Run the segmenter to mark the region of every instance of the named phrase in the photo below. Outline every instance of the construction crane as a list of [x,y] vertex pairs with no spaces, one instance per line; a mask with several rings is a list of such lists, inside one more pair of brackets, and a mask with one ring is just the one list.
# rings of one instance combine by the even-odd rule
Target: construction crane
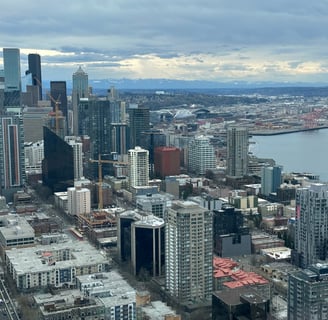
[[89,159],[90,162],[93,163],[98,163],[98,202],[98,210],[102,210],[103,208],[103,202],[102,183],[102,165],[103,163],[118,164],[126,165],[129,163],[120,161],[112,160],[102,160],[101,158],[101,154],[98,155],[98,160],[93,159]]
[[59,135],[59,104],[61,103],[60,100],[60,94],[57,99],[56,101],[53,97],[52,97],[50,93],[48,93],[48,95],[51,100],[55,105],[55,130],[57,135]]

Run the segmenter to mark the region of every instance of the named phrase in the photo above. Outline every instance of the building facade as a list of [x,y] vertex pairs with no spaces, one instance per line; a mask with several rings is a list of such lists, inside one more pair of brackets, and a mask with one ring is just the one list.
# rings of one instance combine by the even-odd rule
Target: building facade
[[12,191],[23,186],[25,182],[25,165],[24,142],[23,122],[21,117],[17,116],[2,116],[0,119],[0,175],[2,195],[9,196],[9,198]]
[[88,98],[89,94],[88,75],[80,66],[77,71],[73,73],[72,80],[72,86],[73,84],[72,93],[72,98],[73,120],[73,124],[72,133],[77,136],[79,133],[78,129],[79,117],[78,106],[81,98]]
[[42,100],[42,83],[41,64],[41,58],[39,54],[28,54],[28,73],[31,73],[32,77],[32,84],[38,88],[38,100]]
[[167,209],[171,206],[171,198],[166,195],[158,194],[153,194],[149,193],[145,195],[140,195],[136,197],[136,204],[137,208],[141,210],[152,214],[160,218],[166,219],[165,218]]
[[249,134],[247,128],[243,127],[238,127],[232,126],[227,128],[227,165],[226,163],[227,170],[226,172],[228,176],[233,177],[242,177],[248,174],[248,156],[249,138]]
[[180,173],[180,149],[175,147],[156,147],[154,153],[154,162],[155,176],[157,176],[161,178],[165,178],[166,176],[175,175],[179,175]]
[[26,172],[35,170],[41,172],[42,168],[42,161],[44,157],[44,145],[43,140],[33,143],[25,144],[24,150],[25,156],[25,168]]
[[143,145],[142,136],[142,132],[148,131],[150,127],[150,113],[149,108],[135,104],[130,104],[128,109],[130,138],[129,148],[134,148],[137,146],[141,146]]
[[288,320],[328,319],[328,306],[327,302],[328,298],[328,264],[316,264],[308,267],[307,269],[293,272],[289,275],[288,282]]
[[149,182],[149,151],[137,146],[136,148],[128,150],[128,166],[129,184],[130,188],[133,187],[144,186],[148,186]]
[[144,211],[138,210],[128,210],[118,215],[117,234],[118,253],[121,261],[127,263],[131,263],[131,272],[135,275],[146,277],[160,276],[164,274],[164,257],[165,253],[164,230],[164,220]]
[[108,269],[108,260],[101,254],[90,244],[84,241],[77,241],[73,242],[67,241],[65,242],[48,245],[38,245],[34,247],[26,248],[18,248],[15,250],[6,250],[5,255],[6,267],[8,271],[8,276],[12,277],[18,290],[26,291],[35,288],[45,288],[49,286],[58,288],[76,285],[76,277],[80,275],[90,274],[107,271]]
[[80,215],[90,214],[91,210],[91,193],[89,189],[87,189],[89,188],[71,187],[67,189],[67,206],[68,214],[73,215]]
[[82,142],[80,138],[81,137],[71,136],[67,136],[66,135],[65,140],[73,149],[74,172],[74,180],[81,180],[83,177],[83,156],[82,147],[83,149]]
[[74,184],[74,157],[73,148],[66,142],[52,131],[46,127],[42,127],[44,128],[44,158],[42,162],[42,178],[43,184],[50,188],[54,192],[62,191],[66,191],[68,187],[72,187]]
[[213,235],[212,216],[211,212],[190,201],[175,201],[169,209],[167,215],[165,231],[165,243],[166,289],[168,293],[180,302],[189,300],[198,301],[211,298],[212,290],[212,263]]
[[3,54],[4,76],[5,87],[4,90],[4,106],[21,106],[21,78],[20,55],[20,50],[17,48],[3,48]]
[[55,101],[59,101],[59,103],[58,107],[65,119],[67,119],[68,113],[67,96],[66,81],[50,81],[50,94],[52,98],[51,101],[51,105],[54,112],[56,112],[56,105]]
[[111,133],[110,126],[111,122],[110,113],[110,102],[107,100],[98,100],[90,99],[89,102],[89,109],[90,121],[89,134],[91,141],[91,152],[93,159],[98,159],[98,155],[101,154],[103,159],[111,153]]
[[189,142],[188,149],[188,170],[201,175],[205,174],[207,170],[212,170],[216,168],[216,160],[214,148],[210,143],[209,138],[204,136],[198,136],[193,139]]
[[282,167],[280,166],[275,166],[271,167],[263,167],[261,173],[261,194],[268,196],[272,193],[277,192],[277,191],[280,186],[282,182]]
[[127,154],[128,136],[128,127],[126,123],[112,123],[111,125],[112,147],[112,152],[117,154],[118,155],[123,155]]
[[244,226],[244,218],[241,210],[236,209],[230,205],[224,204],[220,210],[213,210],[213,228],[214,252],[221,257],[228,257],[239,256],[247,254],[251,254],[251,236],[249,232],[249,228]]
[[293,259],[295,264],[303,268],[315,263],[326,260],[328,256],[328,250],[327,246],[328,236],[328,185],[326,184],[317,183],[305,188],[300,188],[296,190],[296,214],[295,237],[295,249],[293,252]]

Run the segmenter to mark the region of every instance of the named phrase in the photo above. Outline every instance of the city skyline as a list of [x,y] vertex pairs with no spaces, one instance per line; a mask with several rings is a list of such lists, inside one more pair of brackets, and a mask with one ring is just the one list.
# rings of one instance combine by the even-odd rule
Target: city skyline
[[38,53],[42,58],[43,79],[56,80],[70,80],[79,65],[88,73],[90,79],[120,79],[124,78],[139,79],[153,79],[204,80],[223,82],[234,81],[269,81],[293,83],[298,82],[328,82],[328,65],[325,49],[328,39],[326,34],[328,3],[311,3],[307,1],[291,1],[287,4],[280,1],[267,3],[255,0],[250,3],[239,1],[218,1],[208,0],[202,3],[194,1],[164,2],[145,0],[137,6],[129,0],[119,3],[103,3],[86,0],[82,4],[76,0],[60,5],[47,1],[31,3],[19,0],[12,2],[5,0],[1,7],[6,14],[2,19],[0,31],[0,47],[21,49],[22,72],[27,70],[27,54]]

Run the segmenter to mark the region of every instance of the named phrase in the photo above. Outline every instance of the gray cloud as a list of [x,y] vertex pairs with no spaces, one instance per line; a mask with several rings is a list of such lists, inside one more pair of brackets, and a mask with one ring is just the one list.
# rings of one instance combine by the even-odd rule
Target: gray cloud
[[[116,76],[156,77],[182,75],[186,78],[190,69],[198,77],[219,77],[214,74],[206,74],[210,70],[220,70],[220,75],[226,71],[226,77],[254,77],[257,69],[259,80],[262,75],[260,70],[265,70],[267,76],[273,75],[277,77],[280,71],[284,78],[288,72],[288,67],[292,70],[291,77],[295,77],[295,71],[306,63],[316,62],[322,66],[326,66],[326,49],[328,42],[328,18],[328,2],[322,1],[315,3],[303,0],[291,0],[287,2],[282,0],[269,1],[257,0],[248,1],[240,0],[206,0],[201,2],[193,0],[166,1],[152,0],[141,0],[137,3],[131,0],[111,1],[102,0],[64,1],[37,0],[33,1],[19,0],[13,1],[3,0],[0,24],[0,43],[2,47],[14,47],[27,48],[35,50],[50,49],[59,51],[63,55],[52,55],[42,54],[42,61],[45,65],[44,70],[53,70],[49,77],[54,74],[52,64],[60,65],[63,69],[62,75],[68,76],[78,64],[89,66],[95,74],[90,77],[101,75],[101,68],[105,67],[104,72],[111,72]],[[281,62],[286,62],[286,69],[282,71]],[[316,72],[307,71],[309,78]],[[163,65],[169,65],[169,70],[163,70]],[[23,62],[27,58],[22,54]]]

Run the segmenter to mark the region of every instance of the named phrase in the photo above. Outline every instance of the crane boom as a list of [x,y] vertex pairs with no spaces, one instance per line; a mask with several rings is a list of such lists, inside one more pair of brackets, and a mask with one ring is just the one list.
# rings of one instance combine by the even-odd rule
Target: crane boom
[[98,158],[97,160],[93,159],[89,159],[89,162],[94,163],[98,163],[98,204],[98,208],[99,210],[103,209],[103,202],[102,183],[102,164],[104,163],[119,164],[123,165],[127,165],[129,163],[125,162],[112,160],[102,160],[101,158],[101,154],[98,154]]
[[55,127],[56,133],[58,136],[59,132],[59,114],[60,94],[57,100],[54,99],[50,94],[49,92],[48,95],[52,102],[54,102],[55,106]]

